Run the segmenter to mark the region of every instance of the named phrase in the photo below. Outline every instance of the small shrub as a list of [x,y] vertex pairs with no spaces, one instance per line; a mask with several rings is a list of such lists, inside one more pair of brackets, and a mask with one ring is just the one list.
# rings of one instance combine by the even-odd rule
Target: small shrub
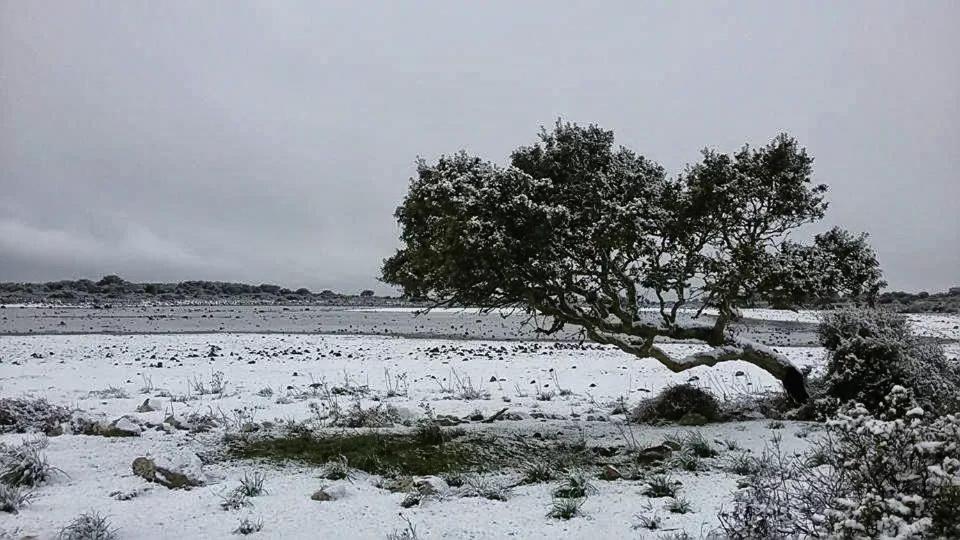
[[706,439],[701,432],[695,431],[691,431],[686,433],[683,444],[685,448],[698,457],[703,458],[714,457],[717,453],[711,444]]
[[58,539],[63,540],[117,540],[117,529],[112,526],[108,518],[96,512],[83,513],[59,531]]
[[729,471],[742,476],[746,476],[756,474],[759,470],[760,466],[757,462],[757,459],[745,452],[742,452],[729,458],[725,468]]
[[247,495],[239,488],[230,491],[225,495],[220,495],[221,500],[219,506],[220,504],[221,509],[226,511],[239,510],[243,508],[252,507],[253,503],[249,499]]
[[880,406],[882,412],[875,414],[862,405],[850,405],[841,410],[838,418],[828,423],[827,436],[816,443],[813,450],[805,455],[788,457],[781,451],[778,437],[757,462],[758,470],[748,478],[747,488],[737,493],[732,509],[720,513],[721,526],[731,539],[813,537],[852,538],[960,538],[960,417],[928,415],[913,399],[908,389],[896,385]]
[[33,491],[20,486],[13,486],[0,483],[0,512],[12,513],[14,514],[31,502],[34,497]]
[[233,532],[234,534],[247,535],[261,531],[263,527],[263,521],[259,517],[255,522],[248,517],[244,517],[240,522],[237,528]]
[[509,496],[510,489],[503,485],[495,482],[481,475],[473,475],[466,478],[464,486],[466,489],[464,495],[468,497],[481,497],[490,500],[506,501]]
[[559,498],[566,498],[581,499],[597,492],[596,488],[589,480],[588,476],[582,470],[574,470],[567,473],[558,486],[553,492],[553,496]]
[[669,463],[672,467],[688,471],[697,471],[700,467],[700,459],[696,454],[691,451],[685,449],[675,453],[671,457]]
[[237,490],[248,497],[255,497],[266,493],[264,487],[265,475],[259,472],[255,472],[251,475],[245,472],[243,477]]
[[32,431],[37,431],[43,433],[52,434],[58,431],[61,423],[70,421],[70,411],[66,408],[51,404],[44,399],[18,398],[0,398],[0,433],[24,433]]
[[40,450],[46,447],[47,441],[44,437],[38,439],[28,439],[18,446],[8,446],[0,443],[0,483],[13,486],[36,486],[47,480],[55,472],[63,472],[49,464]]
[[405,516],[401,513],[400,516],[405,522],[405,527],[402,529],[394,530],[393,532],[386,535],[386,540],[419,540],[419,538],[416,527],[409,518]]
[[582,507],[585,502],[585,498],[554,497],[552,504],[547,516],[556,519],[568,520],[580,515]]
[[677,486],[673,478],[668,475],[653,475],[648,481],[646,486],[643,491],[643,494],[651,498],[670,497],[675,497],[678,491]]
[[870,411],[877,411],[885,398],[894,386],[901,386],[910,390],[918,404],[930,413],[944,413],[960,410],[960,364],[947,359],[940,346],[915,335],[907,323],[905,316],[883,310],[843,309],[829,313],[823,317],[818,328],[819,339],[829,354],[824,386],[825,398],[832,399],[834,405],[826,412],[831,412],[837,405],[855,400]]
[[687,432],[669,435],[664,438],[665,443],[670,444],[694,455],[699,458],[706,458],[716,456],[717,452],[709,441],[698,431],[685,431]]
[[657,530],[662,529],[663,525],[662,519],[659,514],[654,513],[652,514],[636,514],[635,518],[639,521],[634,525],[634,529],[644,528],[650,530]]
[[689,500],[685,498],[680,497],[671,499],[664,507],[671,513],[684,514],[688,513],[692,511],[692,506]]
[[631,413],[631,421],[641,423],[652,423],[665,421],[676,422],[688,414],[698,414],[710,421],[716,421],[719,416],[719,405],[715,397],[707,391],[688,384],[682,384],[666,388],[655,397],[640,403]]
[[554,468],[549,464],[543,461],[528,462],[522,469],[523,477],[522,482],[526,484],[532,484],[548,482],[553,480],[555,476]]
[[346,457],[341,455],[338,459],[328,462],[323,468],[321,475],[324,478],[330,480],[339,480],[351,478],[353,474]]

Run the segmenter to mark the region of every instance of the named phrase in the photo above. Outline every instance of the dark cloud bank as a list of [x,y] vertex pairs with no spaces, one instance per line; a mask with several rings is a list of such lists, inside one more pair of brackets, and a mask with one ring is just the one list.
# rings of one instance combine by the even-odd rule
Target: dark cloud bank
[[562,117],[615,129],[621,142],[677,171],[706,144],[730,152],[745,142],[763,143],[782,130],[797,136],[816,158],[817,180],[830,184],[832,206],[825,223],[871,232],[892,288],[941,290],[960,282],[960,65],[956,60],[958,2],[925,2],[537,3],[367,2],[0,2],[0,281],[45,280],[116,273],[137,281],[219,279],[350,290],[373,287],[380,262],[397,244],[392,211],[403,195],[417,155],[430,158],[462,148],[502,162],[512,148],[531,141],[539,126]]

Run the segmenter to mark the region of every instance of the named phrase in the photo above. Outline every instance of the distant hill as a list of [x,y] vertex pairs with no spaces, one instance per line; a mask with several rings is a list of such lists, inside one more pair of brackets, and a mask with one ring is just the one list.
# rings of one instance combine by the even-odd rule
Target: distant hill
[[115,275],[108,275],[97,281],[87,279],[69,280],[41,283],[0,283],[0,304],[37,303],[96,305],[156,303],[178,303],[297,304],[393,306],[418,304],[401,298],[375,296],[374,292],[369,290],[361,291],[356,294],[343,294],[329,290],[314,292],[304,288],[293,290],[272,284],[253,285],[241,283],[210,281],[186,281],[174,283],[134,283]]

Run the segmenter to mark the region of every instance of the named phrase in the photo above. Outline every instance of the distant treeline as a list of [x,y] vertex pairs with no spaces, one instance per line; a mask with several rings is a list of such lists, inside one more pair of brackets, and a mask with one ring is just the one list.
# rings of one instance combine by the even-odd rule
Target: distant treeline
[[149,302],[221,302],[230,301],[256,303],[324,303],[333,305],[344,304],[389,304],[406,303],[401,298],[379,297],[371,290],[364,290],[354,294],[344,294],[328,290],[315,292],[303,287],[295,290],[272,284],[253,285],[242,283],[211,281],[186,281],[174,283],[137,283],[128,281],[116,275],[108,275],[97,281],[86,279],[56,281],[43,283],[0,283],[0,303],[39,303],[88,304]]
[[[301,303],[339,305],[424,305],[404,298],[376,296],[373,290],[364,290],[354,294],[345,294],[327,290],[314,292],[306,288],[291,289],[273,284],[254,285],[242,283],[211,281],[186,281],[174,283],[134,283],[115,275],[108,275],[97,281],[86,279],[56,281],[43,283],[0,283],[0,304],[23,303],[98,304],[121,304],[150,302],[165,303],[187,302],[192,303]],[[912,313],[960,313],[960,287],[952,287],[949,291],[937,293],[892,291],[880,294],[876,300],[879,305],[901,312]]]
[[960,313],[960,287],[951,287],[947,292],[931,293],[924,291],[917,293],[911,293],[899,291],[887,292],[880,294],[877,300],[878,304],[900,312],[911,313]]

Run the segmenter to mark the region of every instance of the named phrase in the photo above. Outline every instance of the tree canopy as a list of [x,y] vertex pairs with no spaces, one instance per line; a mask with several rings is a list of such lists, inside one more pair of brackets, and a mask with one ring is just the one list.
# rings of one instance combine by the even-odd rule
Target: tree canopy
[[[552,130],[542,130],[537,143],[514,150],[508,166],[500,166],[463,152],[439,158],[435,164],[420,160],[408,193],[395,215],[401,226],[402,247],[383,263],[383,281],[402,287],[406,294],[443,303],[486,308],[517,307],[549,317],[537,323],[542,332],[556,332],[568,323],[578,325],[595,341],[612,344],[640,356],[653,356],[675,371],[736,357],[757,364],[778,377],[796,399],[805,399],[801,374],[785,358],[761,346],[741,341],[729,332],[729,323],[737,318],[740,308],[760,301],[787,308],[824,298],[874,297],[883,285],[876,257],[863,236],[836,229],[817,235],[811,245],[791,241],[790,233],[825,216],[827,186],[812,182],[812,157],[792,138],[781,134],[761,148],[746,146],[732,155],[704,149],[701,160],[670,177],[661,165],[615,143],[613,132],[596,127],[557,122]],[[684,359],[672,359],[655,344],[656,337],[701,340],[719,349]],[[690,324],[678,316],[689,307],[697,318],[708,308],[716,315],[712,324]],[[645,300],[652,302],[659,316],[653,323],[640,312]]]

